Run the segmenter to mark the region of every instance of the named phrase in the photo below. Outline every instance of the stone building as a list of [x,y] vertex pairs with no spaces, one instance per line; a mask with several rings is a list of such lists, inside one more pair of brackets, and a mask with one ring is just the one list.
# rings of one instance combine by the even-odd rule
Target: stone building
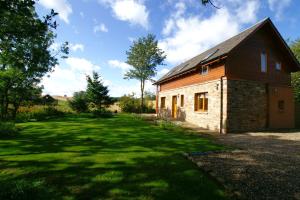
[[156,109],[159,116],[166,118],[172,118],[176,120],[183,120],[207,129],[217,131],[221,133],[234,132],[256,131],[268,129],[281,128],[293,128],[295,123],[294,110],[294,100],[291,85],[291,72],[299,71],[300,67],[299,63],[278,31],[270,19],[267,18],[233,37],[189,60],[172,69],[155,83],[157,87],[157,94]]

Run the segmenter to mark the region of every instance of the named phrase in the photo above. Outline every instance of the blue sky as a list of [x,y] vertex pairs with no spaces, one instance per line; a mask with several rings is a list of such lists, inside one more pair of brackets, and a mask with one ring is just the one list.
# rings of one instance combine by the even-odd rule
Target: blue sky
[[[109,87],[111,96],[119,96],[134,92],[139,95],[139,85],[136,80],[123,80],[123,73],[131,67],[126,64],[126,52],[134,40],[149,33],[155,34],[159,42],[159,46],[166,52],[167,58],[164,66],[159,66],[156,79],[178,64],[225,40],[266,17],[270,17],[284,38],[297,39],[300,35],[300,0],[214,0],[212,1],[222,9],[216,9],[210,6],[205,7],[200,4],[200,0],[39,0],[36,6],[40,16],[45,15],[52,8],[59,13],[57,20],[59,26],[57,30],[58,37],[52,49],[57,48],[62,42],[67,41],[71,44],[69,59],[60,60],[60,64],[55,67],[55,71],[44,78],[42,82],[45,94],[70,96],[76,91],[84,90],[86,86],[85,76],[95,70],[101,74],[104,82]],[[146,85],[146,90],[156,91],[149,81]]]

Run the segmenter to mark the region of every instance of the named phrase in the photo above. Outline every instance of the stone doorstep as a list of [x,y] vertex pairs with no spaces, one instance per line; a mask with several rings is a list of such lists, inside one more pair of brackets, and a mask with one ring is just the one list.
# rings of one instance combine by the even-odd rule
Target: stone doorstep
[[[246,199],[246,197],[242,195],[242,194],[240,191],[236,190],[233,189],[233,186],[228,183],[226,183],[224,179],[219,177],[213,172],[209,170],[204,168],[203,166],[204,166],[201,162],[197,162],[189,153],[184,152],[182,155],[187,159],[191,161],[202,171],[212,179],[219,184],[223,186],[226,192],[229,196],[230,197],[234,199]],[[230,151],[225,151],[228,152]],[[201,155],[204,156],[206,155]]]

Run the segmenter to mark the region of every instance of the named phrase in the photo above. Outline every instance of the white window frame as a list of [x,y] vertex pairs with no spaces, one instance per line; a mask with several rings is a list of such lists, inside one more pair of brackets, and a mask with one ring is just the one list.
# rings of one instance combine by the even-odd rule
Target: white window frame
[[260,65],[261,65],[260,68],[261,72],[266,73],[268,71],[267,67],[268,69],[267,57],[267,53],[264,51],[262,51],[260,55],[260,62],[261,60]]

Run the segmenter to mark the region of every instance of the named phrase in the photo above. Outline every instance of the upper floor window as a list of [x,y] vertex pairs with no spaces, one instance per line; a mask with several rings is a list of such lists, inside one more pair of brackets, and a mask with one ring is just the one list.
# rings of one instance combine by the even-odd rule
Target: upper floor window
[[200,74],[204,75],[208,73],[208,66],[201,66],[200,73]]
[[163,110],[165,107],[165,103],[166,97],[161,97],[161,106],[160,106]]
[[261,72],[267,72],[267,55],[265,51],[261,52]]
[[282,67],[281,66],[281,62],[276,62],[275,66],[277,71],[281,71]]
[[208,108],[208,94],[207,92],[205,93],[196,93],[195,95],[194,102],[195,100],[194,105],[194,110],[196,111],[207,112]]

